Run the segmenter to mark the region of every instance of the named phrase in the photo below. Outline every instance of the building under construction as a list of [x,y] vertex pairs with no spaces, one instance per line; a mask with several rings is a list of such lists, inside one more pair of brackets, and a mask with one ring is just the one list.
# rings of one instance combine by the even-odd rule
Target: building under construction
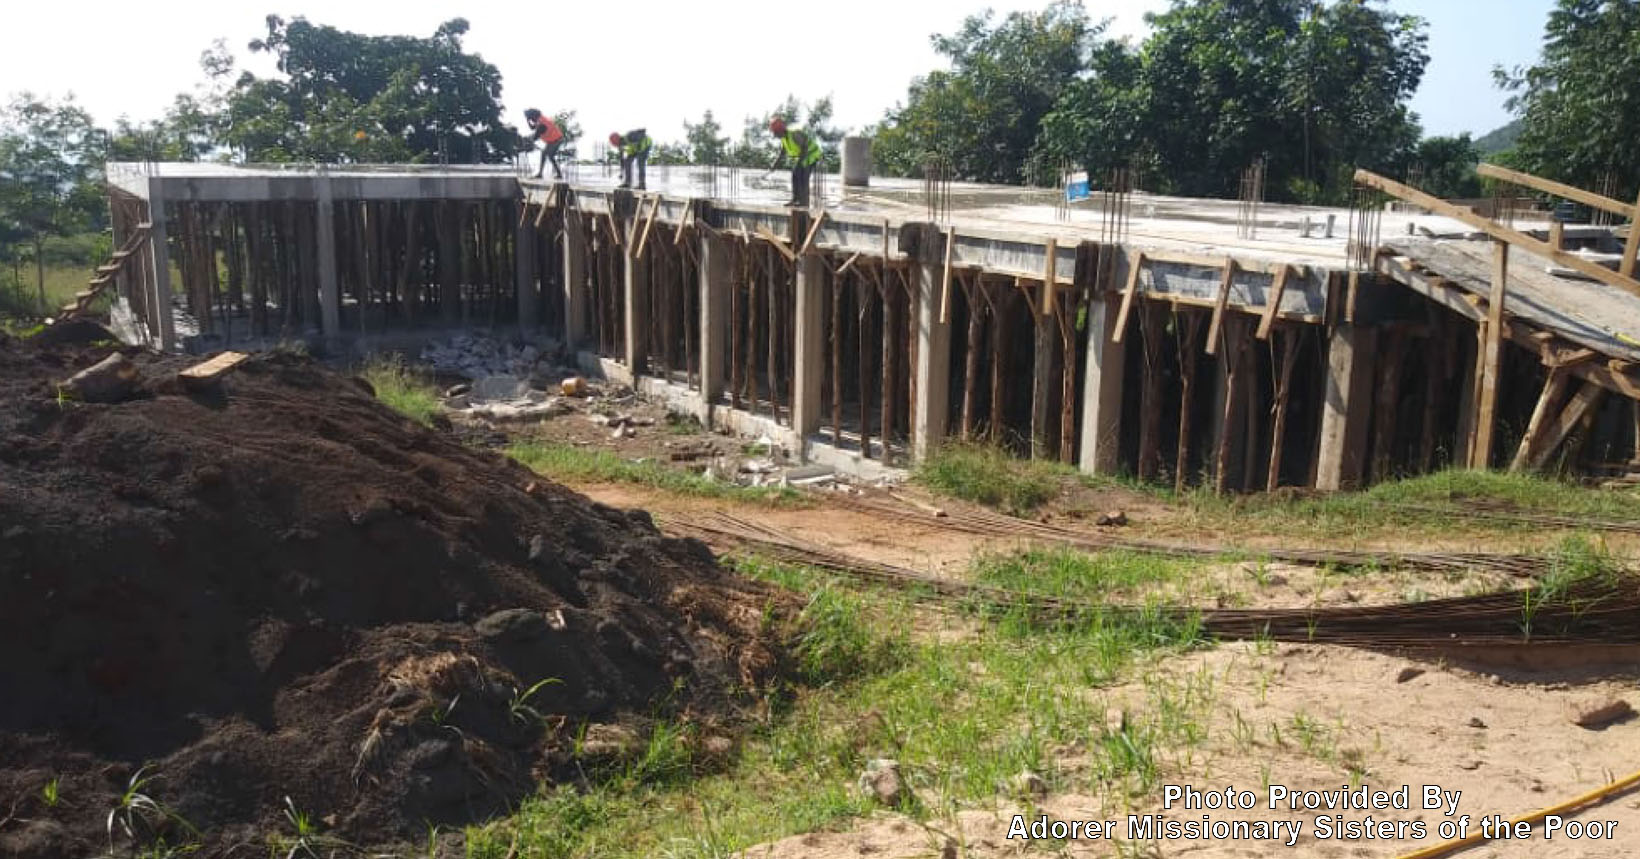
[[168,350],[256,349],[298,340],[334,355],[406,347],[474,327],[567,347],[588,371],[626,381],[711,425],[769,437],[804,458],[861,474],[914,462],[947,438],[992,440],[1026,456],[1223,491],[1343,487],[1455,465],[1627,473],[1635,462],[1640,384],[1640,282],[1635,281],[1636,206],[1526,175],[1483,167],[1503,184],[1579,204],[1610,224],[1568,223],[1506,205],[1459,207],[1368,172],[1357,173],[1356,205],[1334,210],[1263,203],[1258,167],[1249,168],[1240,201],[1182,199],[1144,194],[1124,172],[1105,178],[1087,199],[1067,204],[1061,192],[946,182],[934,168],[925,181],[822,177],[809,210],[785,209],[786,185],[726,168],[651,168],[649,193],[622,190],[596,168],[572,168],[565,183],[525,179],[509,168],[248,166],[132,163],[108,168],[116,253],[69,312],[112,290],[120,336]]

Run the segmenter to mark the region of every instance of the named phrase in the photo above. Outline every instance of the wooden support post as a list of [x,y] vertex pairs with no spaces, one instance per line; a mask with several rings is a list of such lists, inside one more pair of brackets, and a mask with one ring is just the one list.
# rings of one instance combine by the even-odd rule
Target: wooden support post
[[1057,372],[1060,355],[1057,327],[1053,317],[1039,314],[1034,314],[1031,432],[1031,459],[1052,459],[1052,407],[1055,394],[1054,377]]
[[1484,345],[1476,415],[1475,442],[1470,461],[1470,468],[1484,469],[1490,466],[1496,420],[1502,344],[1506,333],[1503,319],[1508,271],[1508,244],[1497,240],[1494,244],[1494,266]]
[[1549,229],[1549,242],[1550,246],[1557,250],[1563,250],[1565,246],[1564,233],[1564,223],[1557,218],[1551,221]]
[[580,211],[566,210],[563,219],[564,227],[562,236],[563,276],[563,333],[565,345],[572,353],[587,340],[586,321],[588,292],[587,275],[588,246],[585,221]]
[[1044,316],[1050,316],[1056,313],[1058,306],[1057,266],[1057,240],[1053,238],[1048,238],[1045,249],[1046,254],[1043,283],[1043,292],[1041,312]]
[[991,359],[988,436],[993,444],[999,444],[1003,437],[1010,353],[1011,317],[1010,311],[1015,300],[1015,291],[1010,288],[996,290],[996,302],[992,312],[991,341],[990,345]]
[[[895,405],[898,387],[898,350],[899,328],[897,307],[898,303],[896,291],[888,281],[889,276],[885,269],[878,281],[878,289],[883,308],[881,418],[883,445],[883,463],[889,463],[889,444],[894,434],[896,413]],[[887,262],[886,257],[882,262],[886,270]]]
[[1517,472],[1525,470],[1532,459],[1542,437],[1573,378],[1572,373],[1566,368],[1558,367],[1551,369],[1536,404],[1523,437],[1511,462],[1510,469]]
[[1459,346],[1450,335],[1450,326],[1445,320],[1443,311],[1430,304],[1430,327],[1426,353],[1432,362],[1424,374],[1424,394],[1419,457],[1419,471],[1425,473],[1433,469],[1437,443],[1442,434],[1438,425],[1442,404],[1450,399],[1450,386],[1456,361],[1453,354]]
[[841,281],[834,281],[829,294],[830,318],[829,346],[831,371],[829,388],[834,447],[841,451],[843,420],[842,412],[843,392],[843,338],[842,334],[843,322],[842,304],[843,292]]
[[513,238],[514,280],[519,329],[522,334],[531,334],[537,329],[540,315],[535,270],[535,231],[532,225],[525,223],[515,225]]
[[1163,370],[1166,334],[1166,310],[1163,305],[1146,301],[1140,315],[1145,364],[1143,370],[1143,384],[1140,409],[1140,434],[1137,472],[1141,481],[1149,482],[1155,480],[1160,470],[1161,460],[1161,421],[1163,410],[1163,392],[1165,377]]
[[856,307],[856,361],[857,395],[861,457],[871,459],[871,441],[872,425],[870,416],[872,367],[871,352],[872,315],[873,305],[871,287],[856,274],[856,287],[853,293]]
[[943,271],[938,299],[939,303],[939,320],[942,325],[949,324],[950,318],[951,285],[953,274],[953,257],[955,242],[955,226],[947,227],[945,235]]
[[1303,331],[1298,328],[1275,329],[1280,343],[1280,354],[1274,393],[1274,408],[1268,469],[1266,479],[1266,490],[1273,492],[1280,486],[1280,472],[1285,441],[1287,414],[1290,397],[1291,380]]
[[1225,258],[1224,269],[1212,315],[1205,347],[1205,352],[1210,355],[1216,354],[1236,269],[1236,263],[1232,258]]
[[1236,435],[1235,429],[1245,395],[1248,345],[1243,322],[1239,317],[1225,323],[1224,331],[1226,347],[1223,359],[1225,371],[1224,382],[1223,409],[1220,417],[1214,461],[1214,492],[1222,496],[1229,488],[1229,474],[1233,467],[1231,452]]
[[1401,390],[1399,382],[1405,351],[1405,334],[1397,328],[1380,337],[1382,359],[1376,391],[1374,421],[1372,465],[1370,479],[1380,481],[1391,479],[1394,466],[1394,446]]
[[1183,331],[1178,347],[1181,385],[1178,434],[1174,474],[1176,492],[1182,492],[1187,484],[1192,423],[1192,411],[1193,387],[1199,350],[1200,314],[1180,308],[1178,312],[1183,318]]
[[1556,419],[1549,425],[1540,445],[1535,445],[1525,464],[1526,468],[1532,470],[1541,470],[1575,428],[1588,416],[1604,395],[1605,389],[1593,383],[1584,382],[1578,389]]
[[174,351],[179,345],[174,326],[167,226],[167,202],[163,189],[163,180],[153,176],[149,181],[150,232],[148,270],[152,295],[147,297],[152,329],[156,332],[161,351]]
[[968,310],[968,317],[960,436],[965,442],[973,437],[976,418],[978,378],[979,374],[981,341],[984,328],[984,304],[977,295],[985,289],[983,275],[975,275],[976,283],[963,282],[963,288]]
[[631,242],[622,245],[624,278],[621,292],[625,326],[623,356],[636,388],[639,377],[648,372],[650,329],[650,301],[649,260],[637,254]]
[[326,339],[333,341],[340,336],[340,296],[335,235],[335,208],[332,193],[332,182],[327,176],[316,180],[317,197],[315,226],[316,232],[316,259],[319,294],[321,309],[321,328]]
[[1327,373],[1319,436],[1316,488],[1329,491],[1360,486],[1363,473],[1372,398],[1371,394],[1377,330],[1353,323],[1339,322],[1333,329],[1327,345]]
[[1256,335],[1258,340],[1265,340],[1269,339],[1272,327],[1279,313],[1291,267],[1286,265],[1281,265],[1273,276],[1271,289]]

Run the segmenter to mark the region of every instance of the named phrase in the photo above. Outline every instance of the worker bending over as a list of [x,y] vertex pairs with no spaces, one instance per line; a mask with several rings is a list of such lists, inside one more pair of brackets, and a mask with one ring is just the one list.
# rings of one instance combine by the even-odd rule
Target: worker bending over
[[785,205],[807,208],[809,204],[810,190],[810,178],[814,167],[821,159],[823,154],[819,143],[809,134],[797,129],[789,129],[782,118],[776,117],[771,120],[769,128],[771,133],[780,140],[782,147],[772,169],[779,169],[789,157],[792,162],[792,199]]
[[557,157],[565,139],[564,134],[554,120],[535,108],[530,108],[525,111],[525,116],[532,133],[526,138],[531,141],[538,140],[543,144],[540,161],[534,178],[541,178],[547,162],[551,163],[555,180],[563,180]]
[[646,190],[645,170],[648,157],[652,147],[652,141],[644,129],[636,129],[624,135],[617,133],[610,133],[609,142],[619,153],[622,178],[619,188],[632,188],[632,168],[635,162],[637,171],[637,190]]

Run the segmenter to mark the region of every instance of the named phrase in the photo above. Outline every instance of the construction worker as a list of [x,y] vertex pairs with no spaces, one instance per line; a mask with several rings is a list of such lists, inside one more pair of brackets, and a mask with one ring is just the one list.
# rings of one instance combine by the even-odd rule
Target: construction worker
[[609,144],[619,153],[622,181],[619,188],[632,188],[632,168],[635,162],[637,170],[637,190],[646,190],[645,171],[648,157],[653,144],[645,129],[640,128],[623,135],[612,132],[609,137]]
[[530,108],[525,111],[525,116],[532,133],[527,137],[530,141],[539,140],[544,145],[535,178],[541,178],[546,165],[550,161],[554,174],[554,180],[562,180],[562,174],[557,159],[557,155],[565,140],[564,134],[554,120],[535,108]]
[[789,156],[792,162],[792,199],[785,204],[789,207],[809,207],[810,177],[815,166],[821,160],[823,153],[819,143],[808,134],[800,130],[788,128],[783,118],[777,116],[770,121],[769,130],[783,145],[771,170],[781,168]]

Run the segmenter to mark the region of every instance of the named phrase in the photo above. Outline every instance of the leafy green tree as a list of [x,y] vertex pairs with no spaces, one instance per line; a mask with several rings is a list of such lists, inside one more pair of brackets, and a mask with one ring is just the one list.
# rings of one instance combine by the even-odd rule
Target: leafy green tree
[[305,160],[329,162],[397,161],[471,163],[502,162],[525,148],[522,140],[501,117],[501,76],[495,66],[463,50],[461,38],[469,29],[466,19],[456,18],[441,24],[430,38],[363,35],[311,23],[302,17],[287,20],[270,14],[266,37],[250,42],[251,51],[274,55],[283,79],[263,79],[244,73],[227,96],[223,140],[252,162]]
[[1560,0],[1548,17],[1541,60],[1530,68],[1493,71],[1499,86],[1512,94],[1508,104],[1524,121],[1517,145],[1519,165],[1524,169],[1579,186],[1600,188],[1609,176],[1626,199],[1640,190],[1640,149],[1634,145],[1640,138],[1640,0]]
[[957,33],[931,37],[935,49],[949,60],[952,67],[912,81],[906,103],[891,110],[875,131],[874,163],[888,173],[917,176],[931,154],[948,159],[955,178],[977,181],[1016,183],[1027,177],[1029,159],[1037,145],[1043,120],[1086,68],[1087,55],[1104,24],[1092,24],[1078,0],[1058,0],[1040,12],[1013,12],[997,23],[990,12],[969,17]]
[[1479,161],[1479,151],[1467,132],[1454,137],[1440,136],[1427,138],[1419,142],[1412,156],[1412,169],[1417,172],[1419,187],[1437,196],[1449,198],[1469,198],[1482,196],[1482,186],[1475,168]]
[[1041,153],[1053,163],[1066,162],[1086,170],[1096,184],[1115,167],[1149,167],[1151,149],[1143,123],[1145,91],[1141,85],[1143,69],[1139,53],[1125,42],[1107,41],[1096,46],[1091,53],[1087,73],[1071,83],[1050,112],[1043,119],[1043,137],[1040,143]]
[[722,126],[716,120],[711,110],[706,110],[699,123],[684,122],[689,162],[697,164],[725,164],[728,160],[730,138],[722,133]]
[[55,103],[24,92],[16,96],[0,115],[0,237],[9,238],[15,255],[15,244],[30,245],[36,269],[39,304],[46,313],[44,244],[47,238],[81,231],[96,225],[103,210],[101,177],[103,134],[95,127],[88,113],[70,98]]

